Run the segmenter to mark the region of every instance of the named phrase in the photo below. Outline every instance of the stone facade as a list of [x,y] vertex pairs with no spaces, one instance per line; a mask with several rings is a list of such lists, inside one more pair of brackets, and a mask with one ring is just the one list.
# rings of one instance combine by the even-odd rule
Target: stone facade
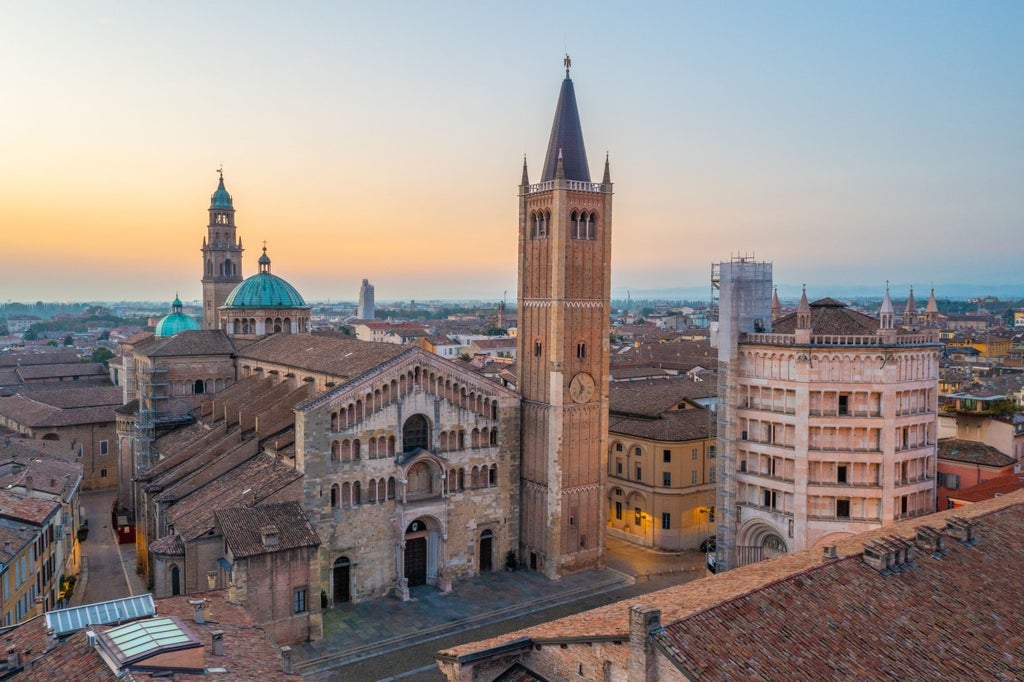
[[[769,331],[743,330],[731,348],[720,347],[720,353],[729,360],[724,366],[724,391],[720,390],[718,431],[721,455],[718,459],[719,510],[728,517],[719,519],[717,558],[721,567],[731,567],[821,544],[935,510],[939,343],[935,331],[894,328],[891,309],[884,302],[880,320],[857,313],[830,298],[808,303],[805,295],[796,314],[771,320]],[[754,318],[769,323],[768,311]],[[729,523],[729,533],[721,533],[722,523]]]
[[454,579],[503,568],[507,553],[518,548],[519,434],[519,403],[517,395],[420,349],[411,349],[393,362],[382,365],[356,380],[313,398],[296,408],[296,465],[303,473],[305,510],[320,535],[320,580],[332,603],[380,597],[392,592],[407,599],[409,586],[426,583],[450,590]]

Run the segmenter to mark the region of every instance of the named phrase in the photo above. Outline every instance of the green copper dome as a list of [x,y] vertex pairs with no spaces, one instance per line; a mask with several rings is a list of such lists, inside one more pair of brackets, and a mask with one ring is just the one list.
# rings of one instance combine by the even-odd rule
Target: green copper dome
[[224,184],[223,175],[221,175],[219,181],[218,186],[211,198],[211,209],[233,209],[232,199],[230,195],[227,191]]
[[224,307],[231,308],[297,308],[306,307],[305,301],[296,289],[290,284],[281,278],[270,273],[270,259],[266,254],[266,247],[258,262],[260,272],[248,278],[235,287],[226,299]]
[[155,330],[155,337],[169,337],[183,331],[198,330],[201,328],[198,322],[190,316],[183,313],[181,300],[176,296],[172,304],[172,312],[160,320],[157,324]]

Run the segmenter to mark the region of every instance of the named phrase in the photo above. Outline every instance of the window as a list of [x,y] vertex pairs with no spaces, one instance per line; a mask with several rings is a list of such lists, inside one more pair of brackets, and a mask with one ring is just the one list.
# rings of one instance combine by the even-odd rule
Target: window
[[488,477],[489,486],[493,486],[497,485],[497,465],[492,465],[489,470],[489,479]]
[[837,465],[837,483],[847,483],[847,465]]
[[635,479],[639,481],[640,480],[642,479],[642,471],[640,466],[636,467],[635,475]]
[[666,463],[670,463],[671,461],[671,451],[669,450],[663,450],[663,462]]
[[638,457],[642,455],[642,451],[640,447],[636,447],[634,450],[634,455]]
[[671,528],[671,513],[662,513],[661,518],[661,527],[663,530],[667,530]]
[[101,478],[105,478],[108,476],[108,472],[107,468],[101,468],[101,470],[100,474]]
[[586,359],[586,344],[582,342],[579,343],[577,343],[576,350],[577,357],[580,359]]
[[777,509],[777,492],[772,490],[764,489],[763,492],[763,506],[768,508]]
[[542,342],[540,340],[536,340],[534,346],[534,357],[541,357],[543,350]]
[[713,445],[708,447],[708,457],[712,459],[716,458],[716,446]]
[[671,472],[663,472],[663,487],[671,487]]
[[426,418],[422,415],[418,414],[413,414],[405,423],[403,427],[403,453],[409,453],[419,449],[429,450],[429,425]]
[[836,518],[850,518],[850,500],[846,499],[836,499]]
[[840,394],[838,398],[838,415],[849,415],[849,395],[845,394]]
[[954,490],[959,489],[959,475],[939,472],[937,475],[937,485],[943,487]]
[[108,440],[100,440],[99,443],[99,455],[107,455],[109,450],[108,444]]
[[713,483],[716,481],[716,471],[714,467],[708,469],[708,482]]
[[621,459],[616,459],[616,474],[621,475],[623,472],[623,464]]
[[[622,502],[616,500],[615,505],[615,516],[616,520],[622,520]],[[5,585],[6,588],[6,582]]]
[[740,472],[746,472],[747,470],[747,461],[743,459],[740,463]]
[[642,515],[641,508],[635,506],[634,513],[634,524],[638,526],[642,525]]
[[695,462],[698,458],[698,452],[697,448],[693,448],[691,452],[691,460]]
[[623,448],[622,444],[620,443],[616,443],[615,446],[615,451],[618,452],[622,452]]
[[307,611],[306,601],[307,589],[304,587],[295,590],[293,602],[294,608],[294,613],[303,613]]
[[698,481],[698,474],[697,470],[692,470],[691,473],[691,485],[696,485]]

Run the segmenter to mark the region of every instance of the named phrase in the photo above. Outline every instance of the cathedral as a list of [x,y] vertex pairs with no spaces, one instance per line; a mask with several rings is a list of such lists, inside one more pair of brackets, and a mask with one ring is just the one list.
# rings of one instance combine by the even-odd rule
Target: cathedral
[[228,588],[282,644],[321,637],[320,611],[332,605],[392,595],[406,600],[418,584],[457,591],[459,579],[512,566],[526,566],[553,579],[603,565],[608,404],[609,293],[612,188],[607,158],[601,182],[591,180],[568,58],[540,181],[531,185],[525,160],[519,190],[519,393],[420,348],[362,341],[336,334],[309,332],[310,308],[292,285],[272,271],[265,246],[254,274],[244,278],[242,241],[236,230],[234,203],[221,174],[209,207],[209,222],[203,244],[203,324],[187,323],[178,300],[154,333],[125,339],[120,348],[125,405],[118,410],[122,511],[134,514],[138,567],[158,596]]

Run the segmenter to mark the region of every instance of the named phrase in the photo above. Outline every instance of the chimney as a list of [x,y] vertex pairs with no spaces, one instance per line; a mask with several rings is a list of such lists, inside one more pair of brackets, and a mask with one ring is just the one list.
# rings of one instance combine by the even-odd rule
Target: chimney
[[825,561],[837,558],[837,547],[834,545],[830,545],[823,548],[823,557]]
[[225,656],[224,649],[223,637],[224,633],[223,630],[216,630],[211,632],[212,638],[212,645],[213,655],[218,656]]
[[284,674],[289,675],[293,675],[292,668],[291,655],[292,651],[290,646],[284,646],[280,649],[282,657],[282,666]]
[[44,604],[44,599],[42,595],[35,597],[35,598],[31,616],[32,617],[43,615],[45,611]]
[[9,672],[20,668],[20,657],[16,647],[12,644],[10,639],[8,639],[7,656],[7,668]]
[[629,611],[629,633],[628,682],[655,682],[657,674],[657,659],[654,647],[649,635],[661,629],[661,611],[655,608],[637,605],[631,607]]
[[977,540],[974,536],[974,522],[964,517],[953,516],[947,519],[946,528],[946,533],[959,541],[966,546],[973,546],[977,544]]
[[274,525],[268,525],[261,528],[262,541],[265,548],[269,550],[275,549],[279,547],[279,533],[277,527]]
[[886,576],[891,575],[889,568],[892,563],[893,558],[888,548],[882,540],[878,539],[865,543],[862,556],[863,562],[872,568]]
[[12,547],[10,541],[5,541],[4,544],[4,552],[8,554],[12,554]]
[[33,478],[31,475],[27,475],[24,480],[24,484],[27,492],[30,494],[33,489]]
[[58,643],[58,639],[55,632],[54,628],[47,628],[45,634],[46,638],[46,642],[44,651],[48,651],[56,647]]
[[189,600],[189,604],[192,605],[194,613],[193,618],[196,624],[206,624],[206,612],[207,600],[203,599],[199,599],[197,600]]
[[921,550],[929,554],[936,559],[941,559],[949,552],[945,547],[945,536],[937,529],[926,526],[922,526],[917,529],[915,541],[916,546]]
[[52,477],[50,479],[50,489],[53,490],[56,488],[56,478]]

